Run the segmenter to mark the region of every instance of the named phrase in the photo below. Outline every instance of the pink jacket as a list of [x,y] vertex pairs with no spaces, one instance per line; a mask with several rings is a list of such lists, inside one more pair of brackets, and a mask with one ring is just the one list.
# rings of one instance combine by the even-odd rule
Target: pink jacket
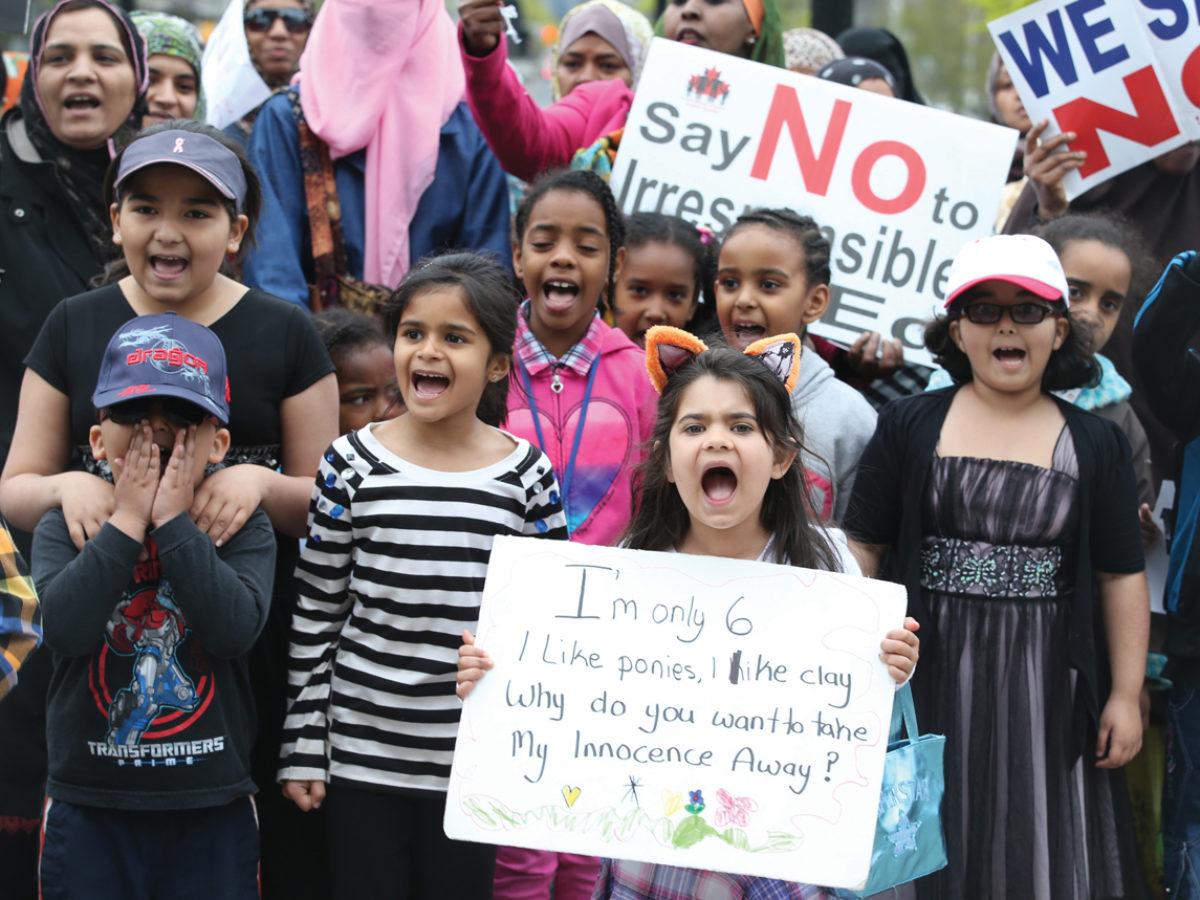
[[459,23],[459,49],[466,75],[467,99],[472,115],[504,170],[526,181],[531,181],[544,171],[567,166],[577,150],[624,126],[634,94],[620,79],[584,83],[561,100],[544,109],[539,108],[519,81],[515,72],[507,63],[506,39],[502,34],[498,47],[485,57],[475,57],[468,54],[462,44],[462,27]]
[[[645,354],[618,329],[605,325],[596,364],[597,370],[568,498],[565,503],[572,540],[594,545],[613,545],[630,520],[632,509],[632,481],[635,466],[644,459],[644,447],[651,439],[658,400],[645,369]],[[566,367],[559,370],[562,392],[551,391],[552,372],[548,367],[532,375],[530,380],[548,456],[561,486],[566,475],[588,377]],[[520,380],[515,378],[509,389],[507,431],[537,444],[538,437]]]

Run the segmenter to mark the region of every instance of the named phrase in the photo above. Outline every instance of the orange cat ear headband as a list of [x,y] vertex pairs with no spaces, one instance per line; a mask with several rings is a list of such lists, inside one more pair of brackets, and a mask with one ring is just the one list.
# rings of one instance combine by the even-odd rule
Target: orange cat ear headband
[[[688,332],[672,326],[655,326],[646,331],[646,367],[653,385],[660,394],[671,376],[690,360],[709,349],[703,341]],[[779,380],[790,394],[798,381],[802,349],[800,338],[794,332],[759,339],[745,350],[745,354],[761,361]]]

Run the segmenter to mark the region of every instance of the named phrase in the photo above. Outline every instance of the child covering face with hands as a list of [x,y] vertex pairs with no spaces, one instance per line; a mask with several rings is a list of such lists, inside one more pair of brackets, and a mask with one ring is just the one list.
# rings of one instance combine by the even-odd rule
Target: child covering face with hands
[[[267,516],[257,509],[220,549],[188,514],[208,463],[221,463],[229,444],[227,386],[223,348],[213,332],[174,313],[132,318],[109,341],[93,400],[100,421],[89,432],[93,456],[110,461],[114,481],[113,510],[97,533],[77,550],[62,510],[48,511],[35,531],[32,568],[41,598],[46,643],[55,653],[47,703],[49,773],[40,870],[43,897],[97,896],[96,885],[108,885],[108,896],[164,892],[240,898],[258,897],[259,838],[249,761],[256,717],[247,654],[267,621],[276,546]],[[164,873],[153,861],[186,856],[194,864]]]

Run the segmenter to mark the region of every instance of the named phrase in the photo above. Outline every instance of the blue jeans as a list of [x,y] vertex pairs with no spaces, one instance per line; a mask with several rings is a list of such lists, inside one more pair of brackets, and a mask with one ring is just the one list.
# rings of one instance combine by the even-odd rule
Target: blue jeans
[[1162,809],[1162,832],[1164,851],[1164,883],[1168,897],[1178,900],[1200,900],[1200,692],[1191,684],[1181,678],[1176,680],[1169,697],[1165,738],[1165,775]]

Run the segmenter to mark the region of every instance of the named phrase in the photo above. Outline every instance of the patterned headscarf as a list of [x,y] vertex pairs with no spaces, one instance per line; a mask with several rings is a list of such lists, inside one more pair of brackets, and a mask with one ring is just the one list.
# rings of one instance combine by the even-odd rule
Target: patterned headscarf
[[[755,31],[755,40],[749,55],[751,60],[783,68],[785,64],[782,40],[782,27],[777,0],[740,0]],[[665,12],[655,23],[654,33],[659,36],[665,36],[664,25]]]
[[554,101],[563,97],[557,79],[557,70],[560,57],[577,39],[588,33],[593,33],[613,46],[632,72],[632,87],[636,88],[653,33],[649,20],[645,16],[618,0],[587,0],[566,13],[559,25],[559,39],[554,48],[552,67],[552,84]]
[[203,52],[203,43],[199,33],[193,24],[177,16],[159,12],[136,11],[131,13],[130,17],[145,40],[147,58],[160,54],[178,57],[191,65],[195,73],[198,94],[196,107],[192,118],[202,122],[205,117],[205,102],[201,84],[201,60]]
[[128,117],[109,138],[106,145],[90,150],[78,150],[60,141],[50,128],[37,89],[41,60],[50,26],[65,4],[73,0],[60,0],[57,4],[37,20],[31,35],[29,64],[21,91],[19,105],[27,135],[43,160],[55,163],[57,177],[74,210],[94,244],[106,252],[110,248],[111,226],[108,209],[104,201],[104,180],[108,165],[115,153],[136,134],[145,111],[145,93],[149,81],[144,41],[128,15],[105,0],[90,0],[94,7],[102,9],[112,17],[127,51],[134,73],[135,99]]
[[844,58],[844,52],[834,39],[820,30],[811,28],[795,28],[784,32],[782,39],[786,65],[789,70],[813,74],[829,63]]

